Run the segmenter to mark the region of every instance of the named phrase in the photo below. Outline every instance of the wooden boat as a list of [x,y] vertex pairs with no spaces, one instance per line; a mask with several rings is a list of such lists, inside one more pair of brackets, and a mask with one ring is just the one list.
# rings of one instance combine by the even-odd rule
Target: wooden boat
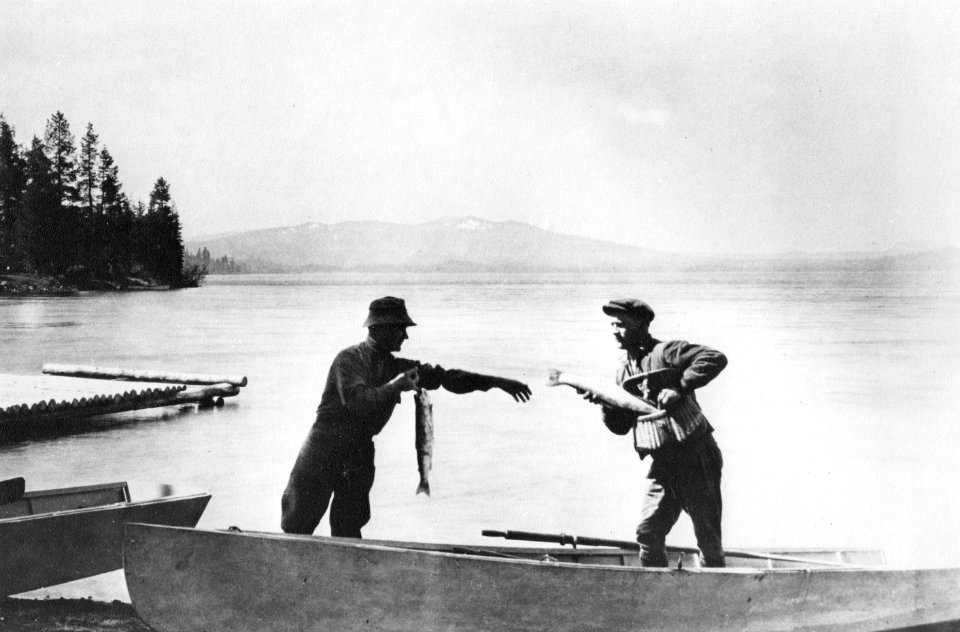
[[902,629],[960,621],[960,569],[901,570],[861,567],[725,568],[646,569],[636,566],[637,552],[622,549],[473,547],[208,530],[127,524],[124,546],[126,580],[132,603],[142,619],[159,632],[204,631],[440,631],[681,631],[749,630],[864,631]]
[[195,526],[211,497],[207,494],[170,497],[132,503],[126,482],[56,489],[23,493],[22,479],[13,479],[2,486],[7,490],[16,486],[9,483],[20,480],[20,494],[5,494],[0,510],[0,596],[10,595],[74,580],[122,568],[123,524],[130,521],[183,526]]

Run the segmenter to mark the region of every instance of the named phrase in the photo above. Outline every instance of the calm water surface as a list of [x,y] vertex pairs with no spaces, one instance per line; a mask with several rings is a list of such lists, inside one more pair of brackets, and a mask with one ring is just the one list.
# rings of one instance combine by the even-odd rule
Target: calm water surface
[[[279,530],[279,498],[295,456],[313,418],[329,363],[338,350],[365,337],[361,325],[370,299],[386,294],[404,297],[416,322],[401,355],[429,362],[526,380],[534,390],[533,400],[520,405],[500,391],[455,396],[440,390],[434,397],[436,428],[432,497],[414,495],[418,479],[414,447],[412,402],[407,396],[377,440],[377,476],[366,537],[480,543],[482,528],[537,530],[631,539],[638,519],[641,479],[648,464],[637,459],[628,438],[607,433],[593,408],[567,387],[545,387],[550,367],[611,379],[619,353],[600,306],[611,297],[640,296],[657,309],[652,331],[659,338],[681,338],[714,346],[729,355],[729,368],[698,394],[724,452],[724,539],[729,547],[881,547],[894,565],[960,566],[960,475],[958,471],[960,387],[960,295],[954,272],[858,270],[826,269],[708,271],[625,275],[554,274],[470,275],[331,274],[212,277],[198,290],[0,301],[0,372],[36,375],[45,361],[245,375],[250,383],[222,409],[141,411],[83,424],[70,434],[0,443],[0,477],[25,476],[29,489],[128,480],[135,498],[155,497],[159,484],[172,484],[176,493],[210,492],[214,496],[199,526]],[[694,545],[690,523],[683,517],[669,543]],[[317,534],[330,533],[325,519]]]

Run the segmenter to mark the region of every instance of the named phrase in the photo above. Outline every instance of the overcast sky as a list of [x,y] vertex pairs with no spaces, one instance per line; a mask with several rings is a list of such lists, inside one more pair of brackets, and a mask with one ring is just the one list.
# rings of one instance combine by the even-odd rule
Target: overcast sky
[[0,109],[25,147],[57,109],[65,114],[78,141],[89,121],[115,158],[127,195],[144,201],[158,175],[168,180],[187,235],[319,221],[376,220],[416,223],[456,214],[527,222],[552,230],[671,251],[742,252],[881,250],[905,243],[960,245],[960,10],[951,2],[610,2],[340,3],[226,2],[0,2]]

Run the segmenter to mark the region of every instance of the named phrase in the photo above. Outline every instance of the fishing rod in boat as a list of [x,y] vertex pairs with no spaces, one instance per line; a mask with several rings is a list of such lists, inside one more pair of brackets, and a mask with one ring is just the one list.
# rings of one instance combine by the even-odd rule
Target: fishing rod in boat
[[[600,546],[613,547],[630,550],[639,550],[639,543],[631,541],[580,536],[562,533],[558,534],[551,534],[521,531],[482,530],[482,535],[486,537],[499,537],[510,540],[556,543],[562,546],[570,544],[575,548],[579,545],[586,546]],[[861,568],[854,565],[820,560],[725,549],[724,554],[728,557],[755,559],[810,565],[818,565],[842,568]],[[666,546],[667,552],[690,554],[699,554],[699,550],[695,548],[674,546]]]

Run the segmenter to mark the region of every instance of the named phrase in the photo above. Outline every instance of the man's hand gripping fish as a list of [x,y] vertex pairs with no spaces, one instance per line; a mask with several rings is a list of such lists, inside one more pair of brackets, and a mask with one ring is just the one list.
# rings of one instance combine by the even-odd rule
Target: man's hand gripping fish
[[641,398],[632,395],[622,388],[611,383],[600,382],[574,374],[561,371],[557,369],[550,369],[547,386],[567,385],[576,389],[580,392],[588,394],[605,405],[627,409],[646,416],[638,418],[638,421],[651,421],[658,418],[667,416],[667,412],[659,409],[653,404]]
[[417,389],[414,396],[415,406],[415,441],[420,479],[416,492],[418,494],[422,492],[430,496],[429,475],[432,464],[433,438],[433,424],[432,403],[426,389]]

